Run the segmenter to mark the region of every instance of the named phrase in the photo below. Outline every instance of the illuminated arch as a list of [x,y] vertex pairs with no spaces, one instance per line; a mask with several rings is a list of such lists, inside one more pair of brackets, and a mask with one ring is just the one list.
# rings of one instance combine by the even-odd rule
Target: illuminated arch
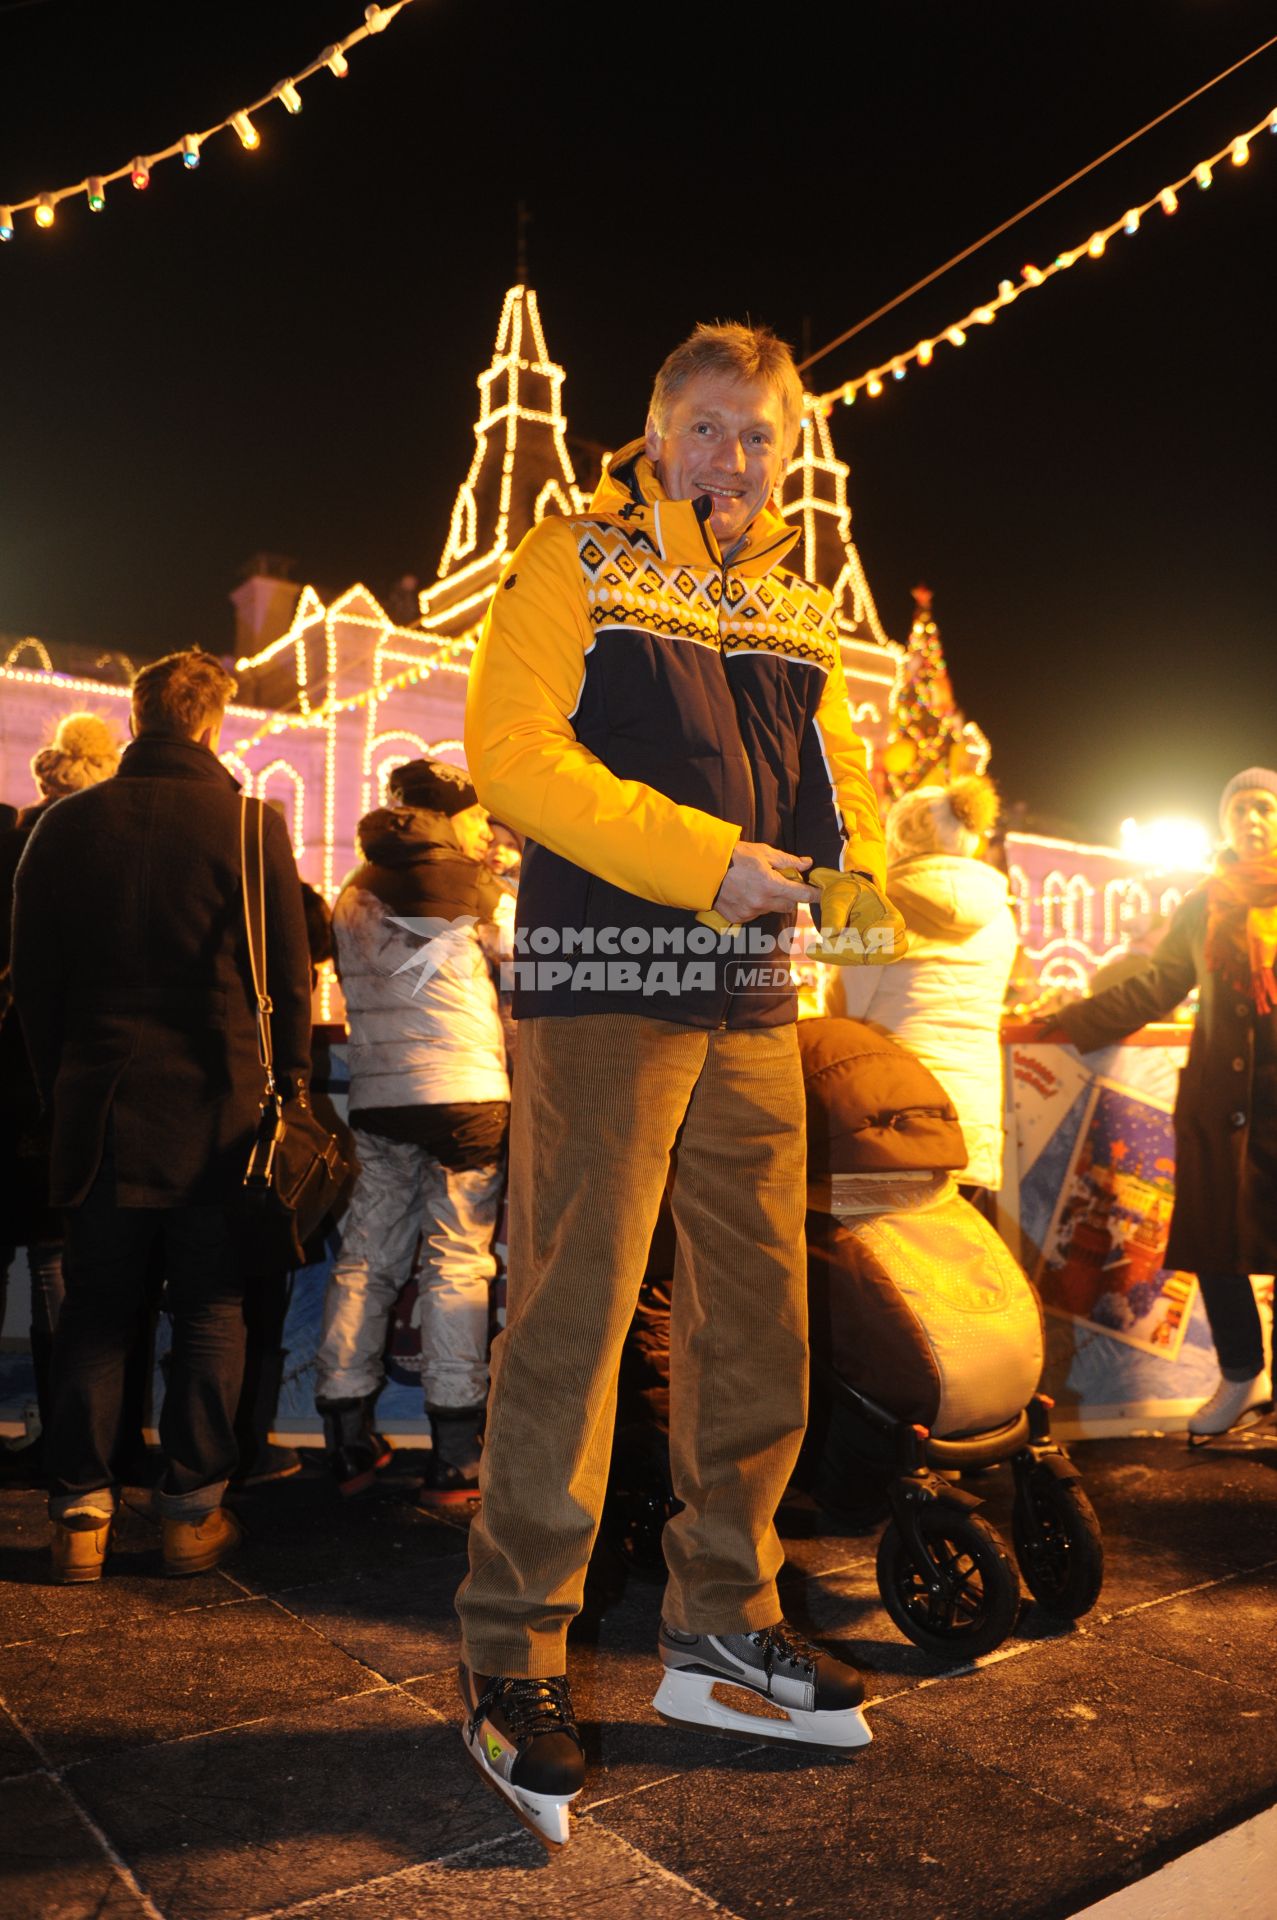
[[302,776],[291,764],[281,758],[270,763],[257,773],[255,785],[257,796],[263,800],[273,797],[267,791],[271,782],[282,782],[287,786],[291,817],[290,835],[295,858],[300,860],[305,852],[305,788]]
[[16,667],[24,651],[29,650],[34,654],[37,666],[40,670],[52,673],[54,670],[52,660],[46,648],[38,638],[28,636],[17,641],[10,650],[3,663],[6,668]]
[[1059,869],[1052,869],[1044,879],[1042,889],[1042,937],[1045,942],[1058,935],[1063,918],[1063,912],[1068,896],[1066,879]]
[[1082,874],[1074,874],[1065,885],[1063,899],[1063,918],[1066,937],[1080,941],[1089,946],[1092,938],[1094,889]]

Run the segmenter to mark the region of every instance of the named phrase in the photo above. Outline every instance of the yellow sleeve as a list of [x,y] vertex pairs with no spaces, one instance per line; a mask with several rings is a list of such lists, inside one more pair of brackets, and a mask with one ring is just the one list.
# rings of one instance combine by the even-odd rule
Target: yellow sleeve
[[530,531],[512,558],[494,595],[471,669],[466,707],[465,747],[469,773],[482,803],[496,817],[603,880],[658,904],[697,912],[711,906],[726,873],[741,828],[697,809],[680,806],[647,784],[618,778],[575,737],[572,724],[594,640],[572,527],[565,519],[549,518]]
[[886,865],[883,828],[877,796],[869,779],[864,745],[853,727],[843,669],[840,657],[828,673],[816,720],[823,758],[848,838],[841,858],[841,870],[867,872],[885,891]]

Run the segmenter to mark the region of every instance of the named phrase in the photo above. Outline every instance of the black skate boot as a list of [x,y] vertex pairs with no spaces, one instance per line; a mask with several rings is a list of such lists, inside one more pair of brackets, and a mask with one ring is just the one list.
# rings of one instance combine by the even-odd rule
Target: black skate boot
[[[856,1670],[813,1645],[782,1620],[766,1630],[733,1635],[696,1635],[661,1624],[659,1648],[665,1672],[653,1703],[658,1715],[670,1722],[779,1742],[791,1741],[847,1749],[869,1744],[872,1736],[861,1711],[865,1688]],[[737,1710],[714,1697],[714,1686],[724,1683],[748,1689],[786,1713],[782,1720]]]
[[466,1715],[462,1736],[475,1764],[512,1805],[519,1818],[551,1849],[565,1845],[569,1837],[569,1807],[584,1785],[584,1753],[575,1721],[566,1677],[531,1679],[477,1674],[461,1663],[458,1680]]
[[419,1500],[423,1507],[440,1509],[474,1508],[479,1496],[479,1467],[484,1406],[452,1409],[428,1408],[433,1445]]
[[368,1404],[363,1398],[315,1402],[323,1420],[327,1464],[341,1494],[348,1496],[359,1494],[371,1486],[376,1472],[390,1463],[393,1454],[385,1439],[373,1428]]

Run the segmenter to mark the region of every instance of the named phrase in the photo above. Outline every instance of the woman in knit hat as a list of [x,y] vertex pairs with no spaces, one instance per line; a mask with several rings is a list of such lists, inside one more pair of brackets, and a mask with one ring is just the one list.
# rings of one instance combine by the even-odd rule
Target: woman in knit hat
[[1225,841],[1211,878],[1184,899],[1144,973],[1066,1008],[1048,1022],[1084,1053],[1115,1043],[1150,1020],[1165,1016],[1198,985],[1201,1002],[1176,1104],[1176,1189],[1165,1264],[1198,1274],[1221,1373],[1220,1385],[1189,1420],[1189,1435],[1206,1438],[1252,1420],[1272,1403],[1272,1386],[1250,1274],[1273,1274],[1277,1256],[1277,770],[1251,767],[1233,777],[1220,799],[1220,821]]
[[899,798],[890,809],[885,826],[890,897],[903,916],[909,932],[908,954],[890,966],[840,970],[846,1014],[885,1026],[935,1073],[958,1112],[970,1156],[962,1181],[996,1191],[1002,1180],[1002,1075],[999,1027],[1005,991],[1018,940],[1005,877],[979,857],[1000,810],[995,787],[985,776],[969,774],[944,787],[926,785]]

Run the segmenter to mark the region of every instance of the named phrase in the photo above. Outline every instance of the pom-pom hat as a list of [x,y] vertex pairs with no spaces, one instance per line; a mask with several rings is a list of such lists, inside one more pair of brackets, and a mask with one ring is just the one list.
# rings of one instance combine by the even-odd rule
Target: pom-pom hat
[[973,857],[999,817],[999,801],[993,782],[981,774],[960,775],[950,787],[922,786],[902,796],[889,808],[885,829],[888,858],[894,862],[933,853]]

